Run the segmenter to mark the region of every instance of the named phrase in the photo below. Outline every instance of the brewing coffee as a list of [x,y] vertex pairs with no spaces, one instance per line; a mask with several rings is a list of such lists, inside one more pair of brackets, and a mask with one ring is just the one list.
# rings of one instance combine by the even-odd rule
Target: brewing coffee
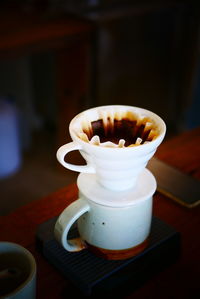
[[96,120],[89,122],[85,121],[83,125],[82,130],[85,135],[82,134],[82,138],[89,142],[94,140],[94,136],[98,137],[100,143],[111,142],[115,144],[120,144],[120,140],[124,140],[123,146],[127,147],[130,146],[142,144],[152,141],[158,134],[156,129],[151,119],[146,118],[140,119],[135,115],[134,115],[129,112],[124,115],[120,118],[121,117],[113,117],[109,116]]
[[152,138],[148,140],[148,136],[150,132],[150,130],[145,131],[144,133],[144,128],[145,128],[144,124],[139,125],[136,125],[136,121],[131,121],[127,119],[118,120],[114,119],[114,125],[112,126],[108,118],[108,124],[106,128],[103,124],[103,121],[104,120],[100,119],[91,123],[92,131],[92,136],[90,132],[83,130],[83,132],[87,135],[89,140],[91,140],[93,136],[97,135],[100,139],[100,142],[103,143],[109,141],[118,144],[121,139],[125,139],[125,146],[129,146],[136,143],[137,138],[141,138],[142,140],[140,144],[144,143],[146,140],[150,141],[153,139]]
[[[105,188],[114,191],[118,191],[127,190],[136,186],[138,177],[154,154],[157,148],[164,138],[166,128],[165,124],[161,118],[152,112],[142,108],[119,105],[113,105],[111,106],[103,106],[89,109],[80,113],[72,119],[69,126],[69,130],[72,141],[61,146],[58,150],[56,155],[59,162],[66,168],[78,172],[95,174],[96,182]],[[74,150],[78,150],[87,163],[84,165],[80,165],[69,163],[66,155]]]

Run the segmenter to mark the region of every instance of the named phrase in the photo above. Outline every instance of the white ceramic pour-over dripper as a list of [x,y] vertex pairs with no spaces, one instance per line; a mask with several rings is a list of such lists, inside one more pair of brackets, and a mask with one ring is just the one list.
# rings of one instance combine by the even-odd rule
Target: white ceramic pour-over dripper
[[[153,155],[165,136],[166,128],[164,121],[156,114],[148,110],[136,107],[119,105],[114,105],[110,106],[102,106],[84,111],[73,118],[69,127],[70,134],[73,141],[60,147],[57,153],[57,159],[63,166],[71,170],[83,173],[95,173],[97,182],[104,187],[111,190],[118,191],[125,190],[136,186],[137,180],[139,175],[146,166],[149,160]],[[96,121],[102,118],[102,115],[118,115],[116,116],[127,114],[125,113],[136,115],[139,120],[146,119],[150,120],[153,126],[152,131],[156,131],[155,137],[149,142],[143,144],[130,146],[131,147],[121,147],[103,146],[92,144],[85,139],[81,137],[81,132],[83,132],[83,124],[90,122]],[[88,164],[81,166],[68,163],[65,160],[66,154],[75,150],[79,150],[81,154]]]

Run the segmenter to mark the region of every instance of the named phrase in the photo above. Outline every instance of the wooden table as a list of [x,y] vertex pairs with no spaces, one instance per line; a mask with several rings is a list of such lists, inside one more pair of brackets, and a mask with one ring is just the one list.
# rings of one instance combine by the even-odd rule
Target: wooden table
[[[136,290],[133,294],[125,298],[198,298],[194,296],[200,293],[200,285],[199,281],[200,273],[200,206],[192,209],[188,209],[179,205],[161,194],[156,193],[154,197],[154,207],[153,214],[172,226],[181,233],[182,245],[181,255],[177,262],[173,264],[147,281],[144,286]],[[77,188],[75,183],[43,198],[18,209],[9,215],[0,217],[0,240],[17,242],[30,250],[34,255],[37,263],[38,271],[37,290],[38,298],[63,298],[62,293],[67,290],[77,293],[72,284],[66,279],[42,257],[35,247],[35,236],[38,225],[55,216],[59,215],[64,208],[71,202],[77,198]],[[159,148],[156,156],[199,179],[200,179],[200,128],[186,132],[163,143]]]
[[16,58],[23,56],[50,51],[54,53],[55,65],[55,93],[58,116],[58,145],[65,143],[67,136],[69,137],[67,129],[70,120],[78,113],[88,107],[88,100],[90,93],[91,78],[90,73],[92,69],[91,64],[91,55],[93,47],[94,27],[92,22],[64,13],[53,13],[34,10],[27,11],[19,10],[12,11],[0,10],[0,60],[6,60]]

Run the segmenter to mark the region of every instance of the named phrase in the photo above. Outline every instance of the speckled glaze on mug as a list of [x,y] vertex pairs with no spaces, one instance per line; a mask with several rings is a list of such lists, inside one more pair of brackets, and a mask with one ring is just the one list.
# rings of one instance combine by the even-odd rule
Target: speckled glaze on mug
[[[79,198],[66,208],[59,217],[55,226],[55,237],[62,245],[66,250],[71,252],[78,251],[88,248],[97,254],[109,259],[123,259],[135,255],[146,247],[151,226],[152,212],[152,197],[156,189],[156,182],[154,176],[146,168],[139,176],[139,183],[137,187],[128,191],[115,192],[101,187],[96,180],[95,175],[89,174],[80,174],[77,182],[79,190]],[[68,240],[68,233],[71,227],[77,220],[80,237],[74,239]]]

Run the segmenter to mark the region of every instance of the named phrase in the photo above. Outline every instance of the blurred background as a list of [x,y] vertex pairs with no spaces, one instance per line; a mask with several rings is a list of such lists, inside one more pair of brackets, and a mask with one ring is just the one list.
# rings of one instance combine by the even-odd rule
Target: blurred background
[[0,8],[0,153],[0,215],[6,215],[16,208],[76,181],[77,174],[58,166],[55,155],[59,146],[69,141],[68,124],[75,114],[85,109],[99,105],[122,104],[137,106],[151,110],[160,115],[167,124],[167,138],[200,125],[199,112],[200,108],[199,7],[195,1],[162,1],[82,0],[41,0],[11,1],[1,1]]

